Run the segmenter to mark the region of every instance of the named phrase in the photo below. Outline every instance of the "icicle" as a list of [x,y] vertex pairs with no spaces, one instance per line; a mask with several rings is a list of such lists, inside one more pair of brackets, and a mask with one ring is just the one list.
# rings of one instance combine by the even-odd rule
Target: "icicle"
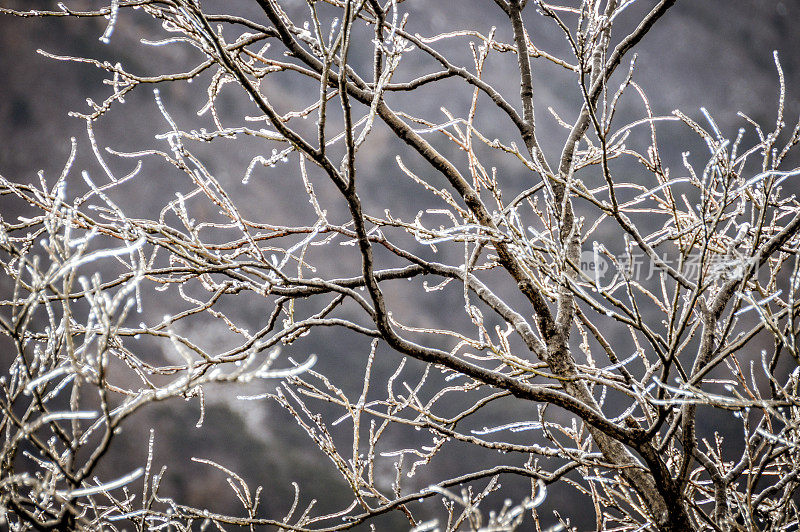
[[99,39],[99,41],[105,44],[109,44],[111,36],[115,28],[116,23],[118,15],[119,7],[119,0],[111,0],[110,12],[108,16],[109,21],[107,26],[103,34]]

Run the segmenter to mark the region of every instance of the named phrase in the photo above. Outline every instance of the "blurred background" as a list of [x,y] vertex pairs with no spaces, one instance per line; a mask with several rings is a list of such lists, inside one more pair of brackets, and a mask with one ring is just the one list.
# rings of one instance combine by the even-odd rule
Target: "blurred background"
[[[77,138],[79,154],[76,170],[100,171],[92,156],[84,121],[67,115],[69,111],[87,112],[87,97],[99,103],[110,93],[102,72],[90,65],[56,61],[36,53],[38,48],[57,55],[88,57],[122,63],[128,71],[149,75],[185,70],[198,56],[186,46],[144,47],[138,40],[163,36],[159,27],[141,13],[122,12],[109,45],[99,42],[107,21],[96,19],[23,19],[0,15],[0,173],[13,181],[35,181],[38,170],[54,180],[68,156],[71,136]],[[302,503],[317,497],[319,511],[333,510],[349,503],[348,488],[320,452],[278,405],[263,401],[237,402],[229,389],[210,390],[203,427],[195,427],[200,414],[197,402],[154,404],[127,422],[100,474],[132,470],[145,462],[150,428],[155,430],[155,466],[168,465],[161,492],[185,504],[209,508],[220,513],[238,513],[239,506],[222,473],[189,461],[192,456],[211,459],[241,474],[252,485],[265,485],[261,514],[281,518],[292,503],[294,481],[303,486]],[[681,0],[638,46],[635,81],[645,90],[654,114],[667,114],[677,108],[701,122],[700,106],[707,108],[725,135],[733,137],[744,124],[738,110],[769,128],[775,121],[779,84],[772,51],[778,50],[787,86],[786,120],[793,125],[800,111],[800,3],[787,0]],[[197,148],[204,161],[221,181],[229,184],[243,211],[256,213],[268,204],[270,221],[291,220],[309,207],[293,168],[257,169],[247,187],[240,182],[256,145],[221,143]],[[498,27],[498,39],[509,39],[505,17],[491,0],[405,0],[400,9],[410,14],[407,30],[428,36],[462,27],[487,33],[492,25]],[[154,146],[154,135],[167,129],[148,87],[140,87],[95,126],[98,144],[131,151]],[[325,330],[308,336],[285,349],[284,354],[304,361],[310,352],[320,356],[317,368],[347,389],[357,389],[370,343],[343,331]],[[539,140],[554,158],[566,135],[545,110],[549,107],[571,122],[579,105],[571,80],[555,68],[534,61]],[[361,193],[368,208],[390,197],[419,192],[419,187],[400,175],[395,161],[396,145],[387,131],[378,128],[362,154],[361,164],[369,174]],[[181,186],[165,169],[154,164],[122,191],[121,204],[133,218],[161,208],[164,196],[172,197]],[[424,291],[398,291],[391,300],[397,316],[415,316],[414,323],[449,325],[445,306],[463,315],[460,289],[425,295]],[[445,122],[440,106],[460,111],[469,104],[472,92],[454,84],[427,88],[424,97],[393,95],[392,105],[415,106],[415,112],[435,122]],[[205,101],[206,83],[162,85],[161,96],[172,118],[189,129],[209,126],[210,119],[195,115]],[[459,465],[477,460],[486,467],[506,460],[457,446],[439,456],[409,484],[420,487],[459,472]],[[293,76],[270,81],[269,96],[281,110],[313,102],[319,88]],[[515,58],[490,54],[485,77],[515,105],[520,101]],[[535,14],[532,3],[526,12],[527,29],[535,45],[554,54],[565,51],[567,43],[551,22]],[[697,140],[682,126],[660,128],[660,142],[667,165],[679,167],[681,151],[698,148]],[[251,103],[230,86],[217,102],[222,118],[233,123],[257,112]],[[266,24],[254,1],[204,1],[207,12],[233,11]],[[268,307],[256,301],[228,303],[232,315],[256,328]],[[198,322],[182,331],[213,350],[215,343],[224,348],[219,332]],[[182,308],[179,298],[147,295],[146,310],[159,316]],[[564,516],[578,493],[566,488],[552,491],[546,506],[561,509]],[[471,69],[472,62],[463,40],[442,45],[450,58]],[[408,54],[398,73],[405,77],[433,66],[418,54]],[[616,38],[655,2],[639,0],[615,29]],[[509,197],[529,184],[530,176],[504,167]],[[379,347],[378,378],[390,375],[400,359]],[[0,0],[0,6],[19,9],[55,9],[55,2]],[[480,124],[487,136],[509,137],[506,123],[488,117]],[[6,220],[24,214],[26,206],[0,198],[0,212]],[[623,107],[620,121],[642,117],[642,104],[633,99]],[[502,497],[526,496],[528,484],[509,481]],[[429,205],[422,203],[392,205],[404,218]],[[400,433],[392,436],[399,446],[419,443],[419,435]],[[303,17],[304,1],[286,2],[288,13]],[[403,530],[403,521],[391,516],[381,525],[386,530]],[[131,170],[130,163],[109,158],[109,164],[121,174]],[[593,517],[572,513],[573,522],[591,528]],[[319,196],[334,205],[335,192],[320,184]],[[145,342],[140,347],[155,358],[170,356]],[[354,50],[354,62],[369,62],[368,49]],[[507,417],[528,416],[513,410],[521,405],[505,404]],[[0,279],[0,299],[10,287],[5,278]],[[104,2],[72,2],[76,6],[98,7]],[[425,168],[418,160],[405,161],[413,169]],[[0,352],[0,363],[7,365],[6,355]]]

